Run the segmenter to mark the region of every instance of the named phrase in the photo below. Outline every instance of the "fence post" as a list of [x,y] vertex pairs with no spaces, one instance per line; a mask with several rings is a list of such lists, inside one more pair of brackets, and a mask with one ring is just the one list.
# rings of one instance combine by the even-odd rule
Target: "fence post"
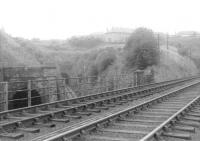
[[[59,81],[58,83],[59,80],[56,76],[56,90],[57,96],[57,100],[61,100],[62,97],[60,93],[59,86]],[[61,79],[61,81],[62,81],[62,80]]]
[[138,76],[136,72],[134,73],[135,81],[135,86],[139,85],[138,84]]
[[50,82],[48,78],[47,79],[46,84],[44,84],[46,88],[44,92],[46,96],[46,98],[45,98],[48,103],[51,101],[50,88],[49,90],[50,84]]
[[5,100],[4,98],[5,102],[4,110],[8,110],[8,101],[9,103],[8,98],[8,82],[5,82],[5,91],[4,89],[5,93]]
[[68,98],[70,94],[69,95],[69,91],[66,90],[68,90],[66,86],[67,85],[66,82],[66,78],[63,78],[61,86],[62,84],[63,86],[62,85],[63,91],[62,92],[64,96],[64,99],[67,99]]
[[28,107],[31,106],[31,80],[28,80]]

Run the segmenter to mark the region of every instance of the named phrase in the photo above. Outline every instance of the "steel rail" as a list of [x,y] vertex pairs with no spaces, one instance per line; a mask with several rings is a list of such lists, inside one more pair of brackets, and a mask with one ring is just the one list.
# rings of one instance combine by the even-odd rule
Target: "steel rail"
[[[135,92],[130,92],[125,94],[112,96],[113,97],[106,97],[103,99],[98,100],[89,102],[88,103],[77,106],[73,106],[73,107],[66,108],[59,110],[59,106],[57,111],[49,111],[48,113],[44,113],[39,115],[35,115],[34,117],[34,113],[32,117],[27,117],[26,119],[22,119],[16,120],[6,123],[5,123],[0,126],[7,126],[12,124],[16,124],[33,119],[37,119],[43,117],[48,117],[46,116],[54,117],[56,114],[68,111],[76,110],[75,111],[82,108],[86,108],[87,106],[94,105],[100,103],[108,102],[114,100],[119,99],[117,98],[122,99],[125,95],[126,99],[128,97],[137,96],[137,93],[140,97],[144,96],[148,96],[150,94],[146,95],[142,95],[142,93],[148,92],[149,89],[151,93],[152,90],[159,90],[159,89],[173,84],[174,86],[174,83],[170,84],[164,85],[163,87],[163,85],[143,90],[139,90]],[[44,106],[44,104],[31,107],[26,108],[22,109],[14,110],[15,112],[13,113],[17,113],[21,112],[24,113],[26,109],[38,108],[50,106],[52,103],[50,103],[45,104]],[[5,119],[11,115],[10,111],[6,111],[5,113],[4,111],[2,116],[0,112],[0,117],[3,119]],[[61,104],[58,102],[56,102],[56,104]],[[54,102],[53,104],[55,104]]]
[[175,119],[176,121],[177,119],[175,118],[179,118],[178,116],[184,112],[186,110],[192,105],[196,103],[195,102],[199,101],[200,100],[200,96],[197,97],[190,102],[185,106],[178,111],[170,117],[164,122],[161,124],[156,128],[140,140],[141,141],[147,141],[154,137],[156,138],[160,137],[158,136],[161,135],[163,131],[162,130],[169,124],[171,124],[169,123]]
[[[171,85],[183,82],[193,80],[191,79],[195,79],[195,77],[190,77],[192,78],[188,78],[173,80],[167,81],[156,83],[149,84],[145,85],[141,85],[137,87],[130,87],[116,90],[104,92],[103,93],[99,93],[90,95],[83,96],[75,98],[67,99],[53,102],[41,104],[33,106],[27,107],[16,109],[0,112],[0,116],[3,115],[7,114],[8,113],[14,113],[19,112],[24,110],[28,110],[33,108],[37,108],[44,107],[48,105],[52,105],[60,103],[71,102],[73,103],[74,102],[78,100],[85,100],[85,99],[97,96],[100,96],[101,97],[105,95],[106,96],[107,96],[118,93],[122,93],[130,91],[135,89],[137,89],[135,90],[140,89],[140,90],[133,92],[136,93],[141,92],[147,90],[154,89],[152,88],[156,87],[160,87],[155,85],[162,85],[160,86],[164,85],[163,86],[170,84],[168,85]],[[151,88],[144,88],[146,87],[150,87],[148,86],[155,86]],[[166,83],[168,84],[165,84]],[[145,89],[142,89],[143,88]]]
[[[132,107],[118,112],[114,114],[108,116],[104,118],[91,122],[88,124],[83,125],[77,128],[70,130],[57,134],[55,133],[60,131],[55,131],[54,134],[50,134],[50,137],[46,137],[45,139],[42,139],[42,141],[56,141],[58,139],[60,139],[65,138],[62,140],[67,139],[69,139],[79,135],[81,135],[81,134],[96,128],[100,126],[100,124],[107,122],[110,122],[126,115],[132,111],[137,110],[149,105],[154,102],[159,102],[157,101],[162,100],[177,93],[190,87],[196,85],[200,83],[200,81],[199,80],[192,83],[172,91],[173,92],[167,92],[167,93],[163,95],[147,101]],[[40,139],[36,140],[31,140],[34,141],[41,141]]]
[[[1,119],[0,124],[2,129],[7,127],[11,127],[9,125],[15,129],[24,125],[26,122],[34,124],[38,122],[43,122],[43,120],[47,120],[49,121],[54,118],[59,118],[58,115],[64,115],[72,113],[70,111],[78,112],[79,110],[83,111],[87,109],[88,108],[94,108],[97,106],[102,106],[106,103],[107,104],[110,102],[114,102],[112,103],[123,101],[121,100],[125,100],[128,102],[129,98],[132,99],[137,97],[135,96],[140,96],[136,98],[150,95],[151,94],[162,91],[173,86],[179,85],[188,81],[195,79],[195,77],[191,77],[191,78],[177,80],[166,82],[162,82],[157,85],[154,84],[146,85],[151,87],[147,88],[143,86],[140,88],[144,88],[142,90],[132,91],[134,92],[129,92],[129,91],[134,90],[135,87],[131,88],[119,89],[123,91],[112,91],[108,93],[103,94],[95,94],[95,99],[100,95],[100,97],[98,97],[103,99],[95,100],[90,98],[92,97],[87,97],[87,99],[75,99],[74,103],[75,102],[78,102],[77,101],[81,103],[81,105],[69,107],[63,108],[60,109],[59,105],[60,103],[62,107],[62,104],[66,102],[66,100],[62,101],[61,100],[61,104],[60,101],[35,106],[24,108],[8,111],[0,113],[0,117]],[[44,109],[43,110],[47,110],[46,112],[41,114],[37,113],[37,109],[42,110],[42,108],[46,108]],[[48,108],[55,108],[56,110],[57,111],[52,111]],[[14,120],[10,121],[5,120],[10,118],[14,118]],[[27,117],[26,114],[31,114],[33,115]],[[80,102],[84,102],[80,100],[85,100],[83,101],[88,103],[82,103]],[[34,112],[36,113],[32,113],[32,110],[36,111]],[[16,114],[20,114],[20,116],[18,115],[14,115]],[[53,105],[55,107],[50,107]],[[88,101],[90,100],[94,100],[92,101]],[[135,88],[139,89],[138,87]],[[124,93],[127,92],[128,91],[128,93]],[[15,119],[18,118],[20,119]]]
[[[73,111],[78,112],[78,110],[84,111],[84,109],[89,108],[95,108],[96,104],[102,104],[112,102],[119,102],[124,99],[126,100],[136,98],[133,96],[138,96],[142,97],[143,96],[147,96],[156,92],[159,92],[164,90],[186,82],[195,79],[195,77],[191,77],[191,78],[175,80],[171,81],[163,82],[155,84],[151,84],[146,86],[141,86],[140,88],[143,88],[142,90],[132,91],[134,92],[130,92],[128,91],[135,90],[134,87],[121,89],[118,91],[113,91],[106,93],[94,94],[96,99],[98,97],[103,99],[96,100],[94,101],[90,101],[86,104],[84,103],[81,105],[71,107],[59,109],[59,104],[63,104],[68,101],[71,101],[69,100],[59,101],[51,103],[44,104],[30,107],[13,110],[8,111],[0,113],[0,117],[1,119],[0,124],[2,129],[5,127],[9,127],[9,125],[13,125],[11,126],[16,129],[27,122],[33,121],[32,124],[36,123],[40,121],[41,122],[44,118],[50,120],[57,117],[57,115],[61,115],[70,114],[70,111]],[[81,103],[83,99],[84,100],[94,100],[94,99],[95,98],[91,99],[91,97],[86,96],[87,98],[85,99],[85,97],[82,99],[76,98],[78,99],[71,99],[75,102],[78,102],[77,101]],[[15,114],[22,114],[20,120],[20,117],[16,117],[19,118],[8,122],[3,119],[11,118],[15,117]],[[48,110],[47,113],[43,113],[39,115],[38,116],[37,109],[42,111],[42,108],[48,108],[45,110]],[[31,112],[33,110],[37,112],[35,113],[34,113],[30,116],[26,117],[24,114]],[[50,108],[57,108],[56,111],[50,111],[49,107]],[[138,90],[139,88],[140,87],[136,87]],[[53,105],[55,107],[50,107]],[[145,88],[147,87],[151,87],[149,88]],[[39,119],[42,118],[42,120]],[[86,102],[88,101],[83,101]],[[91,106],[93,107],[88,107]]]

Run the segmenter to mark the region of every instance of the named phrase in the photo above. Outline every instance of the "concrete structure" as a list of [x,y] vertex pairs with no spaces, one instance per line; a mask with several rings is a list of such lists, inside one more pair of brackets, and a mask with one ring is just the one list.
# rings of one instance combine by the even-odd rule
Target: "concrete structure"
[[1,68],[0,71],[0,96],[1,100],[0,105],[0,111],[4,110],[23,107],[40,104],[42,103],[51,102],[58,100],[70,98],[67,96],[69,95],[70,97],[72,92],[71,89],[67,87],[65,83],[65,79],[58,77],[58,73],[56,67],[43,66],[41,67],[13,67]]
[[47,77],[53,77],[57,76],[57,74],[56,67],[43,66],[41,67],[11,67],[1,68],[0,71],[0,81],[9,81],[7,82],[14,81],[23,81],[35,79]]

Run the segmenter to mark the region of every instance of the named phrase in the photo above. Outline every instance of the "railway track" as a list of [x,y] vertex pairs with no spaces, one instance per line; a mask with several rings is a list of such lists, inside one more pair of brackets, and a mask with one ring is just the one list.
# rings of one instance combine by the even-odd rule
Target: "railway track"
[[196,126],[200,126],[199,119],[200,112],[200,108],[193,111],[190,109],[199,105],[200,98],[199,93],[200,88],[199,87],[200,80],[196,80],[191,82],[165,93],[149,99],[142,102],[134,106],[130,105],[124,108],[114,112],[106,115],[102,118],[91,119],[91,120],[70,128],[67,127],[48,134],[38,138],[34,139],[34,141],[67,141],[72,139],[76,141],[139,141],[137,140],[145,141],[157,139],[162,139],[162,137],[167,137],[188,139],[192,138],[188,132],[194,132]]
[[[23,139],[24,135],[27,134],[30,136],[34,135],[40,131],[40,129],[53,128],[53,130],[57,130],[67,123],[74,121],[74,119],[81,119],[81,117],[87,116],[96,113],[100,112],[101,110],[105,110],[127,102],[136,99],[148,96],[165,90],[179,85],[184,84],[188,81],[188,82],[193,81],[194,77],[190,78],[182,79],[164,82],[136,87],[127,88],[103,93],[86,96],[74,99],[65,100],[56,102],[39,105],[30,107],[13,110],[2,112],[0,112],[0,119],[1,117],[0,123],[1,127],[0,134],[0,139],[3,140],[16,140]],[[84,122],[84,120],[78,122]],[[54,127],[58,125],[58,128]],[[77,122],[76,120],[74,124]]]

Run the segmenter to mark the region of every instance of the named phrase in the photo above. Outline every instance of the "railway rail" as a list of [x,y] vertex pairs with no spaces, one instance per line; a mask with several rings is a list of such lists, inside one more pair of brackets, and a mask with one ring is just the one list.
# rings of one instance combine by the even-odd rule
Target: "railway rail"
[[[161,138],[162,136],[179,138],[190,139],[190,134],[185,132],[194,132],[194,126],[200,126],[199,122],[199,118],[194,117],[200,117],[200,109],[195,110],[195,112],[191,112],[191,110],[194,106],[198,106],[200,100],[199,91],[200,88],[198,88],[200,81],[199,79],[188,83],[169,92],[167,92],[163,95],[160,95],[137,105],[127,107],[123,110],[118,111],[118,112],[106,115],[104,118],[93,120],[78,127],[74,128],[70,130],[66,128],[59,130],[39,138],[38,138],[33,141],[67,141],[71,139],[78,141],[136,141],[147,141]],[[194,88],[197,90],[190,91],[192,90],[188,88]],[[183,131],[184,133],[180,133]]]
[[192,81],[196,77],[188,78],[170,81],[147,85],[122,89],[118,90],[112,91],[81,97],[73,99],[65,100],[34,106],[1,112],[0,113],[0,137],[2,140],[6,139],[18,139],[23,137],[25,133],[33,134],[40,132],[40,128],[44,127],[47,128],[55,127],[57,125],[54,123],[59,123],[63,124],[71,121],[70,119],[78,119],[86,115],[90,115],[93,113],[99,112],[119,104],[125,103],[129,101],[157,93],[176,86],[179,85],[184,84],[188,81]]

